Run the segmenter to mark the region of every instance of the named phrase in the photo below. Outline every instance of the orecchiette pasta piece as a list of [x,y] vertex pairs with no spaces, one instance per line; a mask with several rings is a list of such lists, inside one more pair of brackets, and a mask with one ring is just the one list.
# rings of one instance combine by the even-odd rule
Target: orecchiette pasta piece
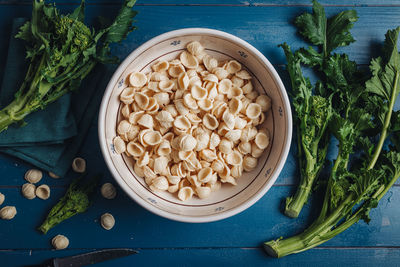
[[202,58],[203,62],[203,63],[205,67],[208,71],[211,71],[218,66],[218,61],[216,59],[209,55],[206,55]]
[[165,106],[169,104],[170,102],[169,94],[164,92],[159,92],[161,93],[157,93],[153,96],[155,100],[156,100],[160,107],[161,106]]
[[189,79],[190,82],[190,78],[194,77],[198,77],[197,71],[193,69],[188,69],[186,73]]
[[254,139],[257,133],[258,132],[256,128],[252,127],[250,127],[246,126],[242,131],[242,134],[240,140],[243,142],[248,142]]
[[173,123],[176,128],[181,129],[186,131],[187,130],[191,128],[191,124],[189,120],[186,116],[181,115],[177,117],[176,117]]
[[234,177],[230,176],[226,176],[226,177],[221,178],[221,182],[224,183],[228,183],[233,185],[237,185],[236,179]]
[[211,71],[216,75],[219,80],[222,80],[228,77],[229,74],[224,68],[218,67],[215,68]]
[[263,149],[263,150],[267,148],[269,144],[269,137],[266,133],[262,132],[258,132],[256,136],[255,137],[254,143],[256,144],[258,148]]
[[203,187],[198,187],[196,188],[196,192],[199,198],[203,199],[209,197],[209,196],[211,193],[211,188],[209,187],[205,186]]
[[255,126],[262,124],[265,120],[265,114],[262,112],[258,118],[253,120],[252,121],[252,125]]
[[118,136],[113,139],[113,141],[114,149],[116,153],[120,154],[126,151],[126,145],[124,141],[121,137]]
[[138,165],[137,162],[134,164],[134,171],[138,176],[143,178],[145,176],[144,173],[143,168]]
[[166,133],[163,137],[163,139],[171,143],[172,139],[173,141],[174,135],[172,132],[168,132],[170,133]]
[[187,47],[188,52],[195,56],[199,55],[200,54],[204,51],[204,48],[198,41],[194,41],[187,44],[186,49]]
[[[129,105],[126,104],[126,106],[125,104],[121,110],[121,113],[124,118],[129,118],[129,115],[131,111]],[[133,96],[132,99],[133,101]]]
[[152,66],[153,71],[158,72],[160,72],[168,70],[169,66],[169,63],[167,61],[163,60],[162,60],[160,61],[159,61]]
[[229,129],[233,129],[235,125],[235,117],[232,113],[231,114],[229,109],[226,109],[222,116],[222,119],[223,121]]
[[141,111],[133,112],[129,115],[129,123],[131,124],[127,124],[124,120],[120,122],[119,129],[121,126],[121,130],[120,132],[118,128],[118,132],[121,134],[125,134],[124,133],[129,131],[131,127],[131,125],[135,125],[138,124],[138,120],[144,115],[144,111],[142,109]]
[[120,100],[125,104],[131,104],[133,101],[134,100],[135,88],[131,87],[128,87],[124,89],[120,95]]
[[154,82],[152,81],[148,83],[147,88],[152,91],[154,92],[158,92],[160,91],[159,86],[159,82]]
[[167,76],[166,72],[153,72],[151,75],[150,79],[151,81],[155,81],[157,82],[165,80],[169,80],[168,75]]
[[178,137],[179,150],[184,151],[191,151],[195,148],[197,144],[197,140],[191,135],[186,134]]
[[227,73],[234,74],[240,71],[241,69],[241,64],[235,60],[232,60],[228,62],[226,66],[226,70],[229,72]]
[[242,176],[243,170],[243,166],[241,165],[236,165],[232,167],[231,172],[231,176],[235,178],[236,179],[240,178]]
[[173,122],[174,120],[174,119],[171,113],[167,111],[163,110],[161,111],[155,116],[156,120],[158,120],[160,122]]
[[223,122],[219,125],[218,132],[217,130],[218,135],[223,136],[225,136],[231,129]]
[[204,149],[198,154],[200,154],[200,158],[208,162],[212,162],[217,159],[217,155],[216,155],[215,151],[208,149]]
[[137,104],[139,108],[143,110],[146,109],[149,103],[149,97],[143,93],[137,92],[134,96],[135,103]]
[[239,97],[234,97],[229,101],[229,105],[228,103],[230,113],[236,115],[241,111],[243,104]]
[[238,146],[238,151],[244,155],[247,154],[251,153],[251,143],[247,142],[243,142],[243,140]]
[[189,175],[187,178],[187,179],[193,187],[200,187],[202,183],[199,181],[197,176],[195,175]]
[[146,109],[148,114],[154,114],[158,111],[159,107],[159,104],[158,104],[156,99],[154,97],[150,97],[149,100],[149,104]]
[[[143,169],[144,177],[150,181],[151,181],[157,177],[157,176],[152,169],[148,166],[144,166]],[[150,183],[145,182],[148,184]]]
[[211,167],[216,173],[220,173],[222,172],[224,168],[224,164],[223,163],[220,159],[217,159],[212,162]]
[[220,181],[216,181],[218,182],[212,184],[208,183],[207,186],[208,187],[210,188],[211,192],[214,192],[220,190],[221,186],[221,182]]
[[37,187],[35,192],[37,197],[44,200],[48,199],[50,196],[50,189],[48,185],[43,184],[38,187]]
[[187,115],[185,114],[189,113],[189,109],[184,105],[184,103],[183,99],[178,99],[174,101],[176,110],[182,115]]
[[230,154],[232,151],[233,144],[232,141],[231,141],[227,139],[223,138],[220,142],[218,147],[221,152],[225,154]]
[[189,81],[189,87],[192,87],[196,85],[198,86],[202,86],[202,83],[200,77],[196,76],[194,76],[190,78]]
[[204,160],[201,160],[200,163],[202,167],[203,168],[207,167],[211,167],[211,162],[208,162]]
[[28,183],[26,183],[22,186],[21,191],[22,194],[25,198],[30,199],[34,199],[36,196],[35,192],[36,190],[36,186],[34,184]]
[[1,209],[0,210],[0,218],[4,220],[10,220],[14,218],[17,213],[15,206],[6,206]]
[[128,155],[128,156],[139,157],[144,153],[145,149],[142,145],[136,142],[132,141],[127,144],[126,151]]
[[109,213],[104,213],[101,217],[100,222],[101,220],[101,225],[105,230],[109,230],[113,228],[115,224],[115,220],[113,216]]
[[169,159],[168,158],[164,156],[160,156],[160,157],[155,158],[154,163],[154,173],[159,174],[166,174],[167,168],[169,161]]
[[74,172],[80,173],[84,173],[86,170],[86,163],[85,159],[84,159],[80,157],[75,157],[72,163],[72,168]]
[[203,79],[205,81],[211,82],[214,83],[218,83],[219,80],[217,76],[214,74],[208,73],[210,74],[205,75]]
[[181,179],[182,178],[176,175],[169,174],[167,177],[168,180],[170,184],[175,185],[179,183]]
[[101,188],[101,194],[104,198],[109,199],[113,199],[115,198],[117,193],[116,189],[113,184],[109,183],[104,183]]
[[176,164],[172,165],[171,170],[171,174],[182,178],[186,176],[186,174],[184,172],[183,168],[182,163],[178,163],[180,164]]
[[208,93],[206,89],[200,86],[196,85],[195,85],[191,87],[191,94],[194,99],[199,100],[206,99]]
[[169,62],[171,66],[174,66],[181,65],[181,63],[179,59],[174,59],[170,61]]
[[241,88],[236,85],[232,85],[232,86],[228,92],[227,95],[228,99],[231,99],[235,97],[241,97],[243,94],[243,92]]
[[219,125],[218,121],[214,115],[208,113],[204,115],[203,119],[203,123],[205,127],[211,130],[215,130],[218,126]]
[[194,131],[194,126],[197,125],[202,122],[202,119],[198,116],[197,115],[192,113],[188,113],[186,116],[189,120],[193,126],[192,126],[191,130],[192,128]]
[[245,171],[251,171],[256,168],[258,162],[257,158],[251,157],[253,156],[246,155],[243,159],[243,167]]
[[241,154],[237,151],[233,151],[233,152],[227,155],[226,160],[228,164],[233,165],[242,165],[243,159]]
[[185,106],[192,110],[196,110],[198,109],[198,105],[196,101],[192,96],[191,93],[187,93],[183,98],[183,99]]
[[139,119],[137,122],[137,124],[145,128],[152,129],[154,125],[153,118],[151,115],[147,114],[143,114]]
[[202,150],[207,148],[209,143],[210,137],[207,133],[202,134],[196,135],[197,145],[195,150],[198,151],[202,151]]
[[178,192],[178,198],[182,201],[186,201],[192,198],[193,194],[194,193],[192,188],[188,186],[184,186],[186,187],[182,187]]
[[264,150],[265,149],[261,149],[254,143],[252,143],[252,148],[251,155],[256,158],[258,158],[263,154]]
[[168,155],[171,153],[171,149],[170,142],[165,140],[163,140],[159,145],[156,152],[159,156],[163,156]]
[[161,91],[168,92],[172,91],[175,85],[173,81],[171,80],[164,80],[159,82],[158,86]]
[[261,111],[262,113],[261,107],[260,105],[255,103],[250,103],[252,104],[249,104],[246,110],[246,116],[251,119],[256,119],[259,115],[260,117]]
[[0,194],[0,205],[2,205],[3,204],[5,199],[5,195],[1,193]]
[[61,250],[67,248],[69,244],[69,242],[68,238],[63,235],[58,235],[54,237],[51,242],[53,247],[57,250]]
[[178,84],[180,89],[184,89],[184,90],[188,88],[190,80],[189,81],[189,76],[187,75],[188,74],[184,72],[182,73],[178,76]]
[[147,131],[143,136],[143,140],[145,144],[152,146],[154,146],[161,143],[162,139],[162,138],[161,134],[157,131]]
[[223,170],[219,173],[219,177],[220,175],[221,180],[230,176],[230,169],[224,162],[224,165]]
[[184,66],[189,69],[195,69],[197,68],[199,64],[197,58],[193,55],[192,54],[185,51],[183,51],[180,55],[180,60],[183,65]]
[[36,169],[31,169],[26,172],[24,177],[26,181],[27,181],[34,184],[35,183],[39,182],[42,179],[43,175],[41,171]]
[[216,135],[213,131],[213,133],[211,133],[209,144],[209,147],[212,151],[213,150],[219,145],[220,141],[220,137],[217,133]]
[[242,87],[244,84],[244,80],[236,76],[233,76],[231,79],[233,85],[236,85],[238,87]]
[[218,87],[218,92],[221,94],[228,94],[228,93],[230,90],[232,86],[232,81],[228,79],[223,79],[219,82]]
[[206,90],[207,88],[208,94],[207,98],[211,100],[213,100],[217,97],[219,96],[218,91],[216,85],[217,84],[212,84],[212,86],[207,85]]
[[180,151],[178,152],[179,158],[179,159],[184,161],[189,159],[191,155],[194,152],[192,151]]
[[242,132],[242,131],[237,129],[235,130],[231,130],[227,132],[227,133],[223,136],[227,139],[235,143],[236,142],[239,140],[240,140]]
[[149,186],[151,190],[156,191],[164,191],[168,189],[169,185],[167,178],[163,176],[159,176],[152,180],[151,185]]
[[173,184],[168,187],[168,192],[172,193],[176,193],[179,189],[179,184]]
[[141,88],[139,87],[143,87],[147,82],[147,78],[146,75],[140,72],[134,72],[129,75],[129,82],[131,86]]
[[253,85],[251,81],[249,81],[243,86],[242,87],[243,94],[247,94],[251,92],[252,90],[253,92]]
[[208,99],[199,100],[197,103],[199,108],[205,111],[207,111],[211,110],[213,106],[213,102],[210,99],[206,98]]
[[[170,66],[168,70],[169,75],[174,78],[178,78],[181,73],[185,72],[185,70],[183,66],[179,64],[180,65],[174,65]],[[170,64],[171,65],[171,61]]]
[[263,112],[264,112],[268,111],[271,107],[271,98],[266,95],[259,95],[256,99],[256,103],[260,105]]
[[245,128],[248,122],[244,119],[240,117],[236,117],[235,124],[235,128],[241,130]]
[[137,159],[136,163],[141,167],[145,166],[149,164],[150,158],[149,153],[146,151],[144,154],[143,153],[139,159]]

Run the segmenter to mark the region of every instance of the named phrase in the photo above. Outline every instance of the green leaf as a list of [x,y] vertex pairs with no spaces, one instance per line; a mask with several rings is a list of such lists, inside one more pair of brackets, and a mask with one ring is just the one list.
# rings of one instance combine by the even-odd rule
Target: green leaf
[[315,0],[312,1],[313,5],[312,9],[314,14],[306,13],[301,15],[296,18],[295,23],[298,28],[300,33],[304,38],[310,42],[315,45],[322,45],[327,41],[325,41],[327,25],[327,20],[323,6]]
[[74,11],[74,12],[69,15],[70,18],[74,20],[77,20],[81,22],[84,22],[85,12],[85,0],[82,0],[80,5]]
[[296,51],[296,56],[300,59],[301,63],[302,63],[310,67],[321,67],[323,64],[323,60],[324,60],[321,54],[316,51],[313,47],[308,47],[308,49],[300,48],[300,49]]
[[329,19],[328,18],[326,37],[326,49],[328,53],[329,53],[338,47],[346,46],[355,41],[355,40],[351,34],[350,30],[358,19],[356,10],[348,10],[344,11]]

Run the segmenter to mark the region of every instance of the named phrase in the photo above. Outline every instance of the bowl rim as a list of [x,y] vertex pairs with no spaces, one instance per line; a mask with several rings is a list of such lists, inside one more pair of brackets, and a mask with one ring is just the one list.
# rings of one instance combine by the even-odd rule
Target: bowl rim
[[[207,28],[185,28],[171,31],[170,31],[154,37],[141,45],[130,53],[118,67],[115,71],[105,90],[100,107],[98,118],[98,135],[101,151],[108,168],[114,178],[127,195],[142,207],[151,212],[162,217],[176,221],[194,223],[201,223],[217,221],[233,216],[245,210],[250,207],[263,197],[276,181],[286,161],[290,148],[292,136],[292,116],[289,99],[285,87],[276,70],[266,57],[252,45],[240,38],[231,34],[218,30]],[[133,59],[152,46],[164,40],[189,34],[201,34],[213,36],[223,37],[241,45],[250,51],[264,63],[268,67],[273,78],[277,83],[280,88],[285,106],[285,110],[287,115],[287,133],[288,135],[284,144],[282,156],[279,160],[274,173],[264,187],[251,197],[237,207],[228,210],[221,213],[203,216],[194,217],[183,215],[173,214],[158,208],[148,203],[131,190],[116,171],[109,154],[105,136],[105,118],[107,103],[110,97],[114,87],[123,71],[126,69]]]

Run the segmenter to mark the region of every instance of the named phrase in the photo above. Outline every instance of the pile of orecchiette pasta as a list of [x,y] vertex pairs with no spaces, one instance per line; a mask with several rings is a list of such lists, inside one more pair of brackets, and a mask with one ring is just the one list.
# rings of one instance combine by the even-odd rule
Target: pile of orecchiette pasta
[[266,95],[260,95],[253,87],[250,74],[235,60],[221,62],[207,54],[199,42],[195,41],[187,44],[187,51],[183,51],[178,58],[171,61],[161,60],[154,64],[150,73],[134,72],[128,76],[129,86],[122,91],[119,98],[123,104],[121,110],[122,118],[117,127],[117,135],[113,140],[114,148],[117,153],[124,153],[135,160],[134,170],[137,175],[144,178],[151,190],[160,191],[178,192],[178,198],[183,201],[190,199],[194,195],[205,199],[213,191],[218,190],[223,182],[236,185],[236,180],[241,176],[243,171],[252,171],[257,165],[257,160],[269,144],[269,131],[255,128],[265,121],[265,112],[271,108],[271,99]]

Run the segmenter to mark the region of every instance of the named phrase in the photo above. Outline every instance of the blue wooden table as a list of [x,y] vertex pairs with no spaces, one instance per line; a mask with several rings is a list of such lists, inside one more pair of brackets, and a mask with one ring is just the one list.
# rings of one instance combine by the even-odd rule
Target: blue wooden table
[[[171,221],[152,214],[134,203],[119,188],[116,200],[106,200],[97,192],[94,204],[87,213],[75,217],[51,230],[46,236],[35,230],[49,209],[63,194],[73,175],[69,174],[61,179],[44,178],[44,182],[50,185],[52,191],[51,198],[45,201],[39,199],[29,200],[23,198],[20,191],[25,171],[33,166],[8,156],[0,155],[0,191],[6,195],[7,203],[18,208],[18,215],[11,221],[0,220],[0,266],[17,266],[39,263],[45,259],[77,254],[104,248],[128,247],[137,249],[140,254],[103,263],[97,266],[157,266],[162,265],[195,266],[228,264],[234,266],[250,265],[297,266],[377,266],[395,266],[400,264],[400,187],[396,184],[371,213],[372,220],[369,225],[363,222],[358,223],[340,235],[320,246],[306,252],[281,259],[274,259],[267,256],[260,247],[263,241],[295,234],[302,230],[316,214],[319,203],[308,204],[299,219],[290,219],[281,214],[282,200],[293,192],[298,176],[297,163],[292,144],[292,149],[285,166],[276,183],[264,197],[249,209],[234,217],[217,222],[202,224],[190,224]],[[113,53],[123,58],[142,43],[159,34],[184,27],[207,27],[225,31],[238,36],[255,46],[272,62],[284,79],[286,86],[290,86],[283,67],[285,62],[284,55],[276,45],[285,41],[296,48],[305,44],[295,35],[295,29],[290,23],[298,14],[311,9],[308,0],[168,0],[139,0],[135,8],[139,13],[136,24],[139,29],[132,33],[126,41],[114,48]],[[354,8],[360,17],[352,32],[358,42],[341,50],[361,64],[368,64],[370,57],[377,54],[377,47],[383,40],[386,30],[400,25],[400,0],[323,0],[328,15],[347,9]],[[14,17],[30,17],[32,2],[25,0],[0,0],[0,73],[3,73],[12,21]],[[93,120],[89,133],[78,155],[87,159],[89,172],[102,171],[105,175],[104,182],[113,182],[102,158],[97,139],[97,120]],[[103,0],[87,0],[87,20],[92,22],[97,15],[106,16],[116,14],[121,1]],[[65,234],[70,240],[70,246],[64,251],[53,251],[50,241],[55,234]],[[102,230],[98,218],[105,212],[113,213],[117,223],[111,231]],[[56,2],[63,11],[71,11],[77,4],[79,0],[61,0]]]

